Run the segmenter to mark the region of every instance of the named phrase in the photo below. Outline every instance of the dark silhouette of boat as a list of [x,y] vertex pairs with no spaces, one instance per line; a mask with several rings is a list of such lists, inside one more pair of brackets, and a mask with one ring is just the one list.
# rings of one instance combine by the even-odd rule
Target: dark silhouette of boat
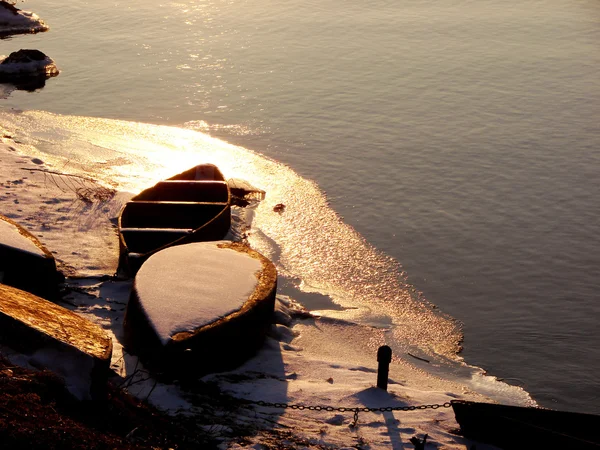
[[272,325],[277,287],[277,271],[272,262],[246,245],[238,242],[221,242],[195,243],[168,248],[151,256],[136,274],[123,323],[125,348],[128,353],[139,356],[145,367],[160,377],[188,380],[209,373],[233,369],[254,355],[262,345]]
[[522,407],[497,404],[456,400],[451,402],[457,422],[460,426],[461,434],[467,438],[508,450],[531,449],[570,449],[585,450],[600,449],[600,416],[595,415],[530,407]]
[[203,241],[211,241],[223,239],[228,232],[231,224],[231,194],[224,176],[214,164],[202,164],[163,181],[133,197],[121,210],[118,220],[120,247],[120,253],[118,274],[133,276],[148,257],[160,250],[171,246]]

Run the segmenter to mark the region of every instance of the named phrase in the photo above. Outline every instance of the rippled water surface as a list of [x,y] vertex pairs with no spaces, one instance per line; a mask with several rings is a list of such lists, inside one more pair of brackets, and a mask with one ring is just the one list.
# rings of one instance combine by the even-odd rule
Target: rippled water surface
[[[306,180],[314,180],[344,222],[320,221],[305,249],[321,252],[316,260],[290,252],[287,260],[294,274],[320,280],[318,260],[366,267],[347,262],[371,251],[359,246],[365,253],[337,254],[323,250],[329,234],[358,243],[362,239],[401,264],[410,282],[432,303],[464,324],[464,359],[526,389],[544,406],[599,413],[600,336],[598,329],[600,248],[599,226],[600,168],[600,5],[595,1],[549,0],[512,2],[459,0],[390,2],[324,1],[198,1],[168,2],[140,1],[100,3],[77,0],[60,4],[30,0],[18,6],[35,11],[52,26],[48,33],[0,41],[0,54],[23,48],[38,48],[54,58],[62,73],[37,92],[12,91],[4,85],[3,120],[18,127],[36,116],[13,114],[10,108],[172,125],[200,131],[263,154],[289,166]],[[368,292],[370,279],[391,290],[407,291],[395,277],[366,272],[351,274],[334,286],[312,286],[317,291],[335,296],[336,289]],[[23,125],[22,133],[49,149],[61,149],[57,121],[41,115],[42,129]],[[284,195],[298,207],[317,204],[326,218],[330,210],[301,189]],[[109,133],[132,133],[130,126],[109,128]],[[373,299],[365,301],[373,311],[387,308]],[[385,257],[377,254],[371,267],[380,267]],[[281,242],[289,235],[275,233]]]

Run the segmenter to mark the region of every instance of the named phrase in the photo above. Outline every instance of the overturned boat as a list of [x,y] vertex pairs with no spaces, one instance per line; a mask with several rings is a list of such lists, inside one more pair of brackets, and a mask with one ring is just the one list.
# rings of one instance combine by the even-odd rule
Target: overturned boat
[[63,280],[61,274],[57,271],[55,259],[52,254],[36,237],[12,220],[0,214],[0,283],[21,289],[47,299],[54,300],[59,297],[59,285]]
[[202,164],[158,183],[154,186],[143,191],[123,206],[118,219],[120,250],[119,267],[118,272],[122,275],[133,276],[147,258],[158,251],[172,246],[195,242],[220,240],[225,237],[231,227],[231,195],[227,182],[217,166],[210,164]]
[[600,416],[595,415],[530,407],[522,407],[497,404],[455,400],[451,404],[462,435],[470,439],[494,445],[503,449],[572,449],[583,450],[600,449]]
[[228,241],[195,243],[168,248],[152,255],[142,266],[135,277],[124,321],[125,348],[128,352],[139,356],[147,368],[157,374],[182,379],[235,368],[254,355],[261,346],[273,320],[277,280],[276,268],[267,258],[243,244]]

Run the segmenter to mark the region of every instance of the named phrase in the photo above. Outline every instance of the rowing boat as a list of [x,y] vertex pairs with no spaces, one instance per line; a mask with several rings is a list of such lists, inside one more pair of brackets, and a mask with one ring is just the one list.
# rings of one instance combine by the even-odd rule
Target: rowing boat
[[220,240],[228,233],[231,223],[231,195],[228,185],[219,169],[214,164],[202,164],[170,178],[162,181],[138,194],[125,204],[120,213],[118,221],[120,248],[119,268],[118,272],[123,275],[133,276],[146,259],[158,251],[172,246],[194,242]]
[[154,254],[144,263],[136,275],[124,319],[124,344],[128,353],[139,356],[146,368],[156,373],[181,379],[235,368],[255,354],[262,345],[273,320],[277,278],[275,266],[267,258],[242,243],[222,241],[218,242],[201,242],[171,247]]
[[451,402],[456,420],[460,426],[461,434],[470,439],[485,443],[491,444],[504,449],[572,449],[583,450],[600,449],[600,416],[595,415],[530,407],[524,407],[456,400]]

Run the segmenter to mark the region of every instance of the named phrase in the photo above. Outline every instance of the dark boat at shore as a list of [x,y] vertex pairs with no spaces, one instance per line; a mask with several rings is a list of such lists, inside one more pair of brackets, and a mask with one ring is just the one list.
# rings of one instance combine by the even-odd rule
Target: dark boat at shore
[[147,369],[161,377],[189,380],[203,374],[233,369],[254,355],[262,345],[272,325],[277,287],[277,270],[270,260],[242,243],[221,241],[217,242],[202,242],[176,246],[158,252],[150,257],[136,274],[123,323],[126,352],[139,356]]
[[529,407],[522,407],[497,404],[466,401],[451,401],[452,407],[457,421],[460,426],[461,434],[467,438],[508,450],[517,449],[575,449],[579,450],[600,449],[600,416],[595,415]]
[[119,274],[133,276],[147,258],[158,251],[171,246],[203,241],[221,240],[228,233],[231,223],[231,194],[224,176],[216,166],[211,164],[202,164],[158,183],[154,186],[143,191],[134,197],[122,208],[118,219],[119,239],[120,243]]

